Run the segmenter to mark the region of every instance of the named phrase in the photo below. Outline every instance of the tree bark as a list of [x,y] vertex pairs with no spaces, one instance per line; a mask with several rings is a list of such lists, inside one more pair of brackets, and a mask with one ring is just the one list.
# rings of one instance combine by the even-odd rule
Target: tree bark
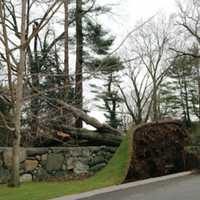
[[200,122],[200,77],[198,74],[198,116]]
[[[83,55],[83,39],[82,20],[82,0],[76,0],[76,66],[75,91],[75,99],[76,107],[82,110],[83,102],[83,80],[82,73]],[[78,118],[76,122],[76,127],[78,128],[82,128],[82,120]]]
[[87,140],[93,144],[95,143],[96,144],[112,146],[119,146],[122,140],[123,136],[110,133],[101,133],[94,131],[92,131],[85,129],[70,128],[63,126],[57,125],[53,125],[53,127],[52,128],[58,131],[61,131],[71,136],[72,138],[80,140]]
[[65,93],[65,97],[68,97],[69,87],[70,82],[69,77],[69,46],[68,42],[69,38],[69,33],[68,29],[69,23],[69,17],[68,2],[69,4],[68,0],[65,0],[64,3],[64,11],[65,15],[64,24],[64,54],[64,83]]
[[40,83],[39,79],[40,67],[40,63],[38,55],[38,35],[37,33],[34,39],[34,58],[31,59],[30,55],[29,57],[30,57],[29,61],[30,65],[31,79],[32,84],[31,93],[32,96],[31,101],[31,135],[33,136],[37,136],[38,129],[39,123],[38,117],[39,117],[40,101],[38,95],[37,97],[37,93],[36,89],[39,89]]
[[86,123],[96,128],[99,132],[104,133],[104,132],[113,133],[117,134],[122,135],[122,132],[118,131],[120,130],[115,129],[110,126],[109,125],[100,123],[98,120],[92,117],[91,117],[81,110],[76,108],[75,107],[68,104],[60,100],[55,100],[56,103],[61,106],[65,109],[73,114],[76,118],[80,118],[82,120]]
[[158,112],[157,97],[157,84],[155,80],[153,80],[154,84],[153,82],[153,121],[157,121],[158,119]]
[[185,95],[185,99],[186,113],[186,123],[188,127],[191,127],[191,123],[190,112],[189,101],[188,92],[188,88],[187,84],[186,77],[184,77],[184,88],[185,92],[184,90]]
[[21,39],[20,58],[20,62],[18,67],[17,76],[16,96],[15,113],[15,137],[13,143],[13,149],[12,172],[12,176],[10,184],[11,186],[15,187],[19,186],[20,182],[20,150],[21,130],[21,113],[23,98],[23,84],[24,72],[26,61],[26,49],[24,43],[25,45],[26,39],[26,5],[27,1],[26,0],[22,0],[21,3],[22,6],[21,11],[22,15],[21,24]]

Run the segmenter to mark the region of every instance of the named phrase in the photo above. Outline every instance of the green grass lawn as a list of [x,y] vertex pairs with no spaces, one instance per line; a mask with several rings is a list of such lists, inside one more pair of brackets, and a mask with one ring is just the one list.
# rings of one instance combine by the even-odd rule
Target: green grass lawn
[[115,154],[109,163],[104,169],[99,172],[94,176],[86,180],[81,181],[61,182],[52,182],[30,183],[23,184],[18,188],[9,188],[5,186],[0,186],[0,200],[45,200],[66,195],[84,192],[87,191],[99,188],[101,188],[113,185],[117,185],[123,182],[126,176],[129,166],[131,156],[132,138],[131,129],[130,132],[125,138]]

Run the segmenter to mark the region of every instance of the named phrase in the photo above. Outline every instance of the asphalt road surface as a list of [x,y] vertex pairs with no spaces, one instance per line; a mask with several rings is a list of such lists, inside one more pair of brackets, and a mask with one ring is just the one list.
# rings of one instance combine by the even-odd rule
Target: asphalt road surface
[[178,178],[166,181],[154,183],[127,189],[119,191],[103,194],[83,199],[86,200],[200,200],[200,174],[196,174],[198,175],[192,175],[180,178]]

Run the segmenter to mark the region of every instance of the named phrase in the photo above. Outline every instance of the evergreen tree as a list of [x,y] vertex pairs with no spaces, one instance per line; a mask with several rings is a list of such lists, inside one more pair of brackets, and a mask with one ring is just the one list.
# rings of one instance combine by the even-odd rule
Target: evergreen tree
[[[48,99],[52,98],[61,99],[71,104],[74,100],[73,81],[68,88],[68,96],[65,95],[66,91],[65,83],[66,85],[66,79],[63,66],[60,61],[61,59],[59,55],[59,46],[56,46],[49,51],[49,40],[54,34],[52,30],[47,30],[44,38],[40,38],[36,39],[41,42],[35,46],[34,53],[29,48],[29,60],[30,70],[29,72],[31,77],[27,91],[30,91],[31,95],[30,105],[28,103],[23,111],[29,115],[24,120],[24,125],[28,123],[31,129],[32,136],[38,136],[39,126],[39,116],[43,116],[46,120],[50,119],[51,115],[55,117],[55,113],[58,117],[58,120],[62,118],[64,121],[64,115],[67,116],[67,113],[63,114],[62,109],[53,109],[52,105],[56,103],[51,101],[48,103],[44,98]],[[73,119],[70,120],[70,126],[73,121]],[[66,123],[67,117],[65,121]]]
[[[83,0],[76,0],[76,9],[75,13],[76,23],[76,57],[75,92],[75,101],[76,105],[79,109],[83,109],[83,75],[84,67],[88,67],[92,65],[94,60],[95,56],[101,55],[105,55],[113,42],[113,38],[106,38],[109,32],[104,31],[101,26],[98,22],[94,21],[93,16],[103,13],[108,11],[109,9],[104,7],[98,6],[94,0],[85,1]],[[82,121],[79,119],[77,119],[76,125],[77,129],[82,127]]]
[[[111,126],[114,128],[119,128],[122,124],[121,119],[119,115],[119,110],[120,104],[122,101],[121,97],[120,99],[119,91],[117,86],[120,82],[119,77],[119,73],[123,68],[123,66],[119,58],[120,57],[116,57],[112,56],[114,57],[107,57],[103,59],[103,62],[101,59],[101,70],[99,75],[104,82],[102,87],[95,85],[91,85],[93,89],[93,93],[97,95],[96,96],[95,100],[100,101],[101,106],[100,104],[98,107],[105,112],[104,115],[105,116],[107,120],[106,122]],[[96,60],[96,65],[99,66],[99,60]]]
[[167,81],[160,86],[160,92],[159,90],[160,98],[160,112],[161,118],[169,118],[167,117],[174,118],[179,118],[182,114],[181,107],[182,109],[181,99],[179,93],[178,81],[172,79],[169,81]]
[[187,126],[191,126],[191,119],[193,115],[194,117],[194,108],[197,104],[194,93],[195,93],[195,88],[193,72],[193,59],[189,56],[183,56],[179,57],[176,57],[173,62],[168,74],[168,80],[166,83],[162,85],[160,93],[161,93],[161,111],[162,115],[166,116],[177,117],[181,117],[185,122]]
[[1,138],[0,142],[0,146],[12,146],[12,143],[13,135],[11,131],[11,130],[8,129],[8,127],[10,128],[14,127],[12,122],[12,118],[10,113],[11,109],[11,104],[6,95],[7,92],[8,94],[8,89],[1,85],[0,86],[0,138]]

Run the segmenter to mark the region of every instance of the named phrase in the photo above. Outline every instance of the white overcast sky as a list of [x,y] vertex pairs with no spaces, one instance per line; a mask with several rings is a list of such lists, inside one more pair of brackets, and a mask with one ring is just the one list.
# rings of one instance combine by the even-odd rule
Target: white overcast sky
[[[176,9],[176,5],[175,0],[98,0],[98,2],[105,5],[108,4],[114,4],[112,7],[113,13],[103,17],[101,19],[102,24],[115,36],[116,36],[116,40],[118,44],[122,41],[127,34],[128,33],[133,29],[137,22],[141,20],[141,19],[146,20],[154,15],[159,12],[164,15],[168,16],[174,13]],[[90,93],[89,88],[85,82],[85,96],[88,101],[89,104],[87,104],[88,107],[91,112],[89,113],[94,117],[95,117],[101,121],[104,121],[103,113],[99,111],[98,112],[94,105],[92,105],[92,98],[94,98],[94,94]]]
[[175,0],[97,0],[100,2],[104,4],[104,5],[109,4],[114,4],[114,6],[112,6],[113,10],[113,14],[110,14],[108,18],[103,18],[102,21],[111,31],[114,35],[118,36],[118,38],[122,37],[125,35],[133,28],[137,21],[141,20],[141,19],[145,20],[149,18],[159,12],[163,14],[169,15],[173,13],[176,9],[176,5]]

